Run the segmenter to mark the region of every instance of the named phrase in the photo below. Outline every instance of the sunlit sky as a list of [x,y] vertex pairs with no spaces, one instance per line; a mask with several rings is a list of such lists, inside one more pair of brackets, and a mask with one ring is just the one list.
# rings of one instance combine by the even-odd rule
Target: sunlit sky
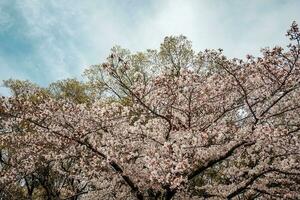
[[[0,80],[11,78],[30,80],[44,86],[59,79],[79,77],[83,70],[90,65],[103,62],[112,46],[119,45],[134,52],[149,49],[157,49],[165,36],[182,34],[186,36],[193,42],[193,47],[197,52],[208,48],[223,48],[225,56],[244,58],[246,54],[259,55],[259,51],[262,47],[278,45],[286,45],[287,41],[284,35],[293,20],[300,22],[300,0],[294,0],[163,0],[46,0],[0,0]],[[5,93],[2,87],[0,93]]]

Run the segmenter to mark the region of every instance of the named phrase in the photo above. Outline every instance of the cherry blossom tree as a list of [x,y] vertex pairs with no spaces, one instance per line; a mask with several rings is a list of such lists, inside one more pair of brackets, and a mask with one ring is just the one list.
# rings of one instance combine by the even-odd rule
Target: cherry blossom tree
[[[42,166],[49,165],[62,176],[67,175],[68,179],[77,180],[79,190],[65,188],[58,198],[65,199],[79,196],[88,199],[267,199],[300,199],[300,150],[299,146],[300,116],[299,93],[300,79],[300,33],[297,25],[294,21],[287,33],[291,42],[285,50],[280,47],[262,49],[262,57],[247,56],[246,60],[228,59],[222,54],[222,50],[208,50],[195,54],[191,47],[191,43],[183,36],[166,38],[159,51],[151,50],[133,55],[129,52],[116,48],[103,65],[93,66],[85,72],[91,85],[101,88],[102,96],[88,103],[79,102],[44,94],[14,96],[0,99],[1,132],[0,139],[1,157],[1,189],[5,195],[10,185],[19,184],[29,174],[33,174]],[[64,164],[71,159],[73,159],[67,170]]]

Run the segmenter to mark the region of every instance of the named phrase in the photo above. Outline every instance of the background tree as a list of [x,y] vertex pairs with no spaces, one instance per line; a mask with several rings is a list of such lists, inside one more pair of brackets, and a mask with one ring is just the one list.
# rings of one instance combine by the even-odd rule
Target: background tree
[[58,81],[50,84],[49,89],[52,95],[53,94],[55,98],[62,99],[67,99],[73,102],[79,103],[90,103],[93,99],[95,95],[94,94],[91,87],[86,83],[81,82],[75,79],[65,79],[67,80]]
[[[17,174],[18,178],[16,184],[12,184],[8,187],[4,187],[1,198],[8,199],[63,199],[68,197],[70,199],[78,199],[80,195],[85,194],[89,186],[87,182],[83,182],[79,179],[74,177],[70,172],[72,168],[72,164],[77,157],[72,157],[58,161],[47,161],[44,159],[40,158],[39,162],[35,162],[35,170],[32,171],[25,174],[21,173]],[[49,88],[42,88],[28,81],[11,80],[4,81],[4,85],[9,88],[13,96],[24,98],[35,104],[48,99],[48,98],[65,99],[77,104],[84,103],[89,104],[94,96],[90,94],[90,91],[88,85],[74,79],[68,79],[50,84]],[[4,144],[2,147],[1,156],[1,169],[6,170],[13,166],[7,163],[9,157],[13,156],[12,154],[8,156],[7,151],[8,146]],[[19,151],[26,150],[27,142],[18,145],[14,144],[10,149],[14,149],[18,148]]]

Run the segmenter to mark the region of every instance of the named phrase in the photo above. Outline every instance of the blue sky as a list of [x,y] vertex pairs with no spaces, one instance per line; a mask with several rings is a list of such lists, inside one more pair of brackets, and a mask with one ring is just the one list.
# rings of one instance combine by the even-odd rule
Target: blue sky
[[[267,46],[285,45],[287,41],[284,36],[285,32],[293,20],[300,22],[300,0],[177,0],[85,0],[0,0],[0,80],[11,78],[20,79],[27,79],[44,86],[56,80],[80,76],[84,69],[90,65],[103,62],[108,53],[110,48],[117,44],[129,49],[133,52],[148,49],[157,49],[165,36],[184,34],[193,42],[194,49],[198,51],[208,48],[224,48],[224,54],[230,57],[237,57],[242,58],[249,53],[258,55],[260,48]],[[7,92],[0,87],[0,95]]]

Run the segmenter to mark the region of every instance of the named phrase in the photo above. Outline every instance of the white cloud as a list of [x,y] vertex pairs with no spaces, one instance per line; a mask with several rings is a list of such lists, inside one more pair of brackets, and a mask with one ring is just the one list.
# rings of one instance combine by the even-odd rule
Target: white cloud
[[166,0],[164,1],[153,1],[154,5],[150,12],[144,15],[139,16],[137,25],[131,26],[126,20],[127,14],[112,12],[111,3],[99,13],[95,12],[92,16],[92,21],[87,21],[86,27],[94,27],[87,34],[91,33],[90,42],[97,45],[92,48],[102,53],[104,52],[98,48],[107,49],[115,44],[119,44],[134,51],[141,50],[148,48],[158,48],[164,37],[168,35],[175,35],[184,34],[192,41],[196,50],[203,50],[206,48],[223,48],[226,55],[230,57],[243,57],[249,53],[258,55],[260,48],[267,46],[280,45],[285,45],[286,41],[284,34],[286,30],[293,20],[300,19],[300,15],[297,10],[298,1],[288,1],[282,4],[280,1],[260,1],[258,0],[249,2],[243,1],[212,1],[204,0],[200,1],[194,0]]
[[4,31],[8,29],[11,25],[11,18],[9,14],[4,12],[3,9],[0,8],[0,31]]

